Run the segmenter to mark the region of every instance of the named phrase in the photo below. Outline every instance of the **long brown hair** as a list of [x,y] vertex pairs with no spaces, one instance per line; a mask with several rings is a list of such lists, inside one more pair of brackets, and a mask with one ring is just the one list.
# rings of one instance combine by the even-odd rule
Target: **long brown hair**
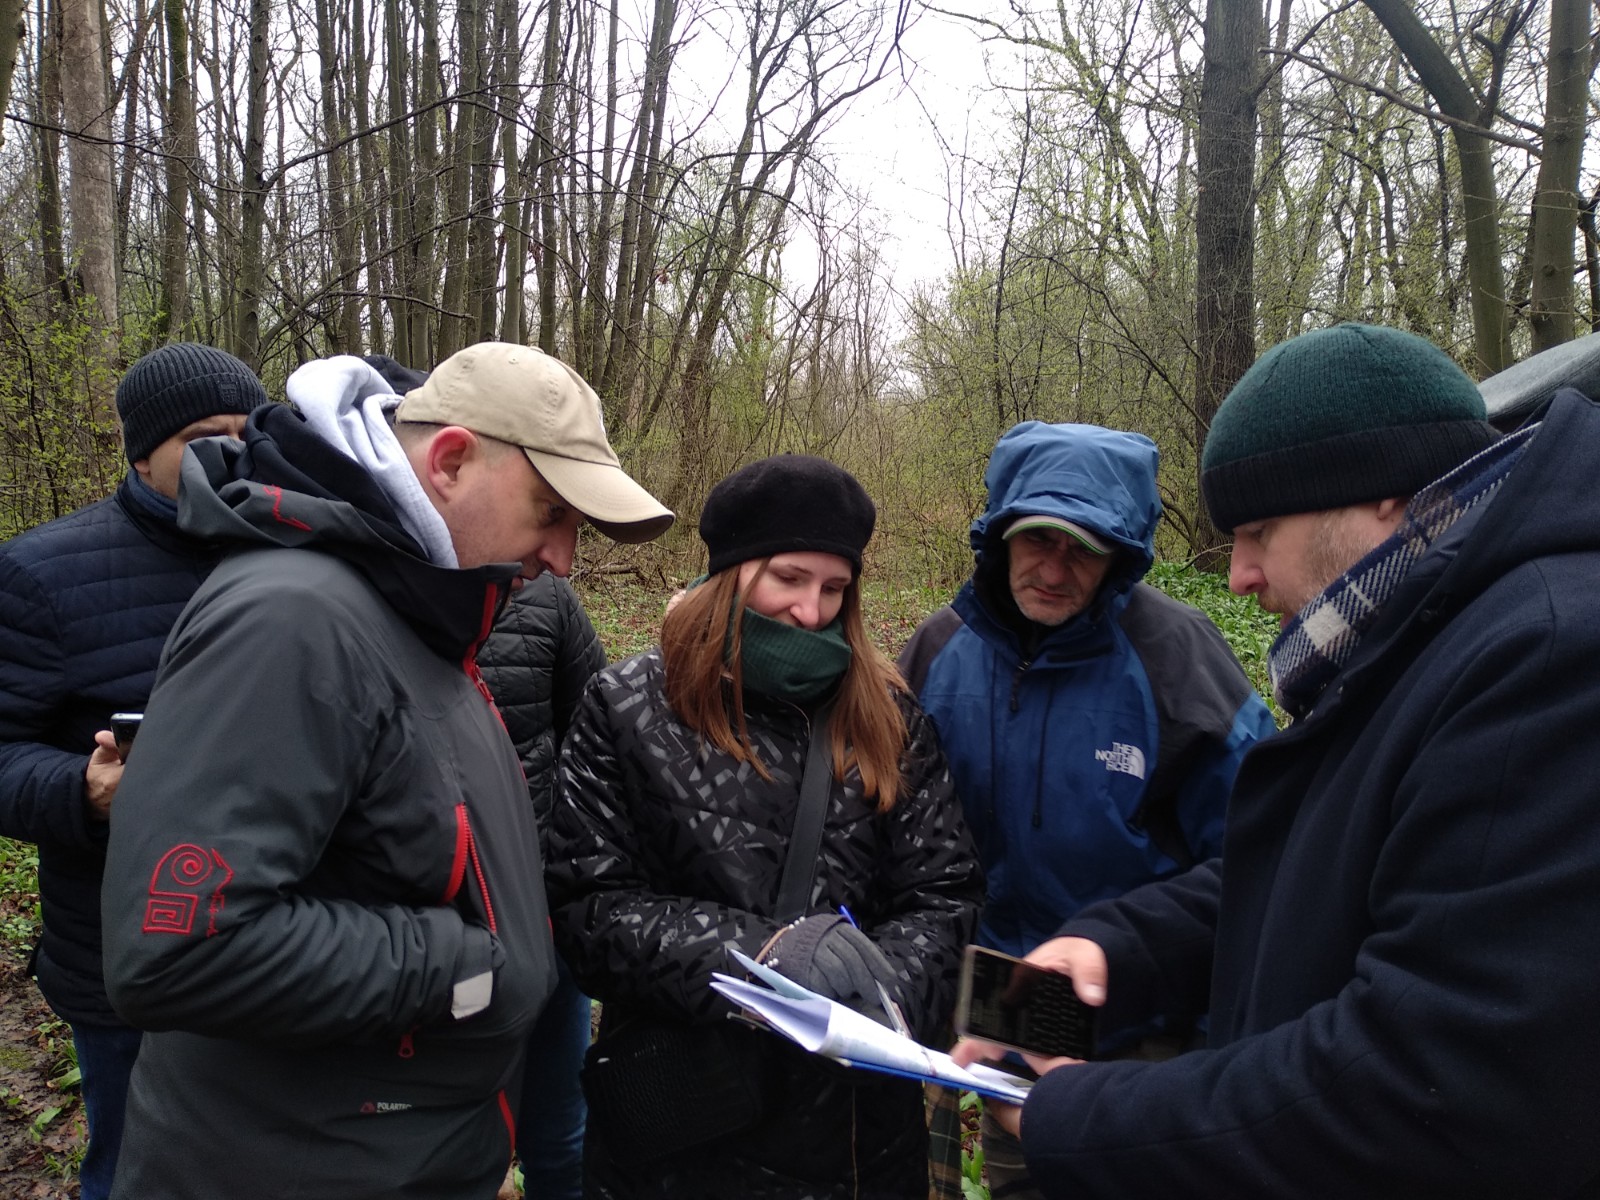
[[[772,779],[750,741],[744,710],[741,643],[745,598],[739,587],[739,564],[723,570],[683,596],[664,618],[661,641],[668,702],[681,721],[736,760],[750,763],[764,779]],[[865,795],[876,798],[879,812],[891,810],[898,796],[907,729],[894,693],[907,687],[896,667],[867,637],[861,611],[859,579],[853,579],[842,595],[841,611],[843,634],[852,654],[833,706],[831,736],[834,776],[842,781],[853,766],[859,771]],[[768,567],[764,560],[751,585]]]

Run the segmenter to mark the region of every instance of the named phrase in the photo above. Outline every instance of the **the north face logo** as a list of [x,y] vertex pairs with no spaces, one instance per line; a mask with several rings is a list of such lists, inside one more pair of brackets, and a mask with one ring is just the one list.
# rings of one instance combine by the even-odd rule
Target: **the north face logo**
[[1095,750],[1095,759],[1104,763],[1108,771],[1125,773],[1143,780],[1146,772],[1144,752],[1139,747],[1121,743],[1114,743],[1109,750]]

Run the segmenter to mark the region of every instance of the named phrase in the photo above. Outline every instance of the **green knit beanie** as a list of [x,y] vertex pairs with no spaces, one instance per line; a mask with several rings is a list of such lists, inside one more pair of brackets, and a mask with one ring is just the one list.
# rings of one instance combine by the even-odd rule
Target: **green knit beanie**
[[1492,443],[1499,436],[1486,419],[1485,404],[1475,384],[1445,353],[1424,339],[1394,328],[1349,323],[1303,334],[1273,347],[1245,373],[1217,411],[1203,449],[1201,485],[1213,522],[1221,531],[1279,515],[1327,510],[1390,497],[1408,497]]

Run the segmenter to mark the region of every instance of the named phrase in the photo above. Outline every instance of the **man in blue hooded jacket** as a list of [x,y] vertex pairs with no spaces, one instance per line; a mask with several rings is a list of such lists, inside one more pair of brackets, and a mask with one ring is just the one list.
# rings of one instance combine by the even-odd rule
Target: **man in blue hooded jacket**
[[[952,603],[922,623],[901,655],[900,666],[940,733],[987,874],[988,890],[979,936],[982,945],[1020,956],[1046,941],[1084,906],[1173,875],[1220,853],[1227,796],[1244,750],[1276,726],[1218,631],[1203,614],[1140,582],[1153,562],[1153,538],[1163,508],[1157,494],[1158,448],[1143,435],[1083,425],[1024,422],[999,439],[985,475],[989,504],[970,529],[977,569]],[[986,1120],[983,1129],[986,1165],[997,1196],[1030,1193],[1019,1147],[1006,1131]],[[1140,1041],[1125,1039],[1110,1050],[1146,1056],[1176,1053],[1183,1039],[1176,1027],[1154,1033]]]

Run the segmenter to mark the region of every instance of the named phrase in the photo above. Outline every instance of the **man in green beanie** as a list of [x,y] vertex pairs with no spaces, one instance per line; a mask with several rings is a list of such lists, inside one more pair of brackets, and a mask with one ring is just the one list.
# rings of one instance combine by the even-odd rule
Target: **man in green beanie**
[[[1223,859],[1086,910],[1028,957],[1067,974],[1112,1029],[1176,1005],[1210,1013],[1209,1046],[1167,1063],[1054,1064],[1008,1121],[1018,1125],[1028,1167],[1047,1195],[1142,1197],[1600,1197],[1600,1025],[1592,1012],[1600,984],[1600,817],[1595,808],[1600,640],[1600,407],[1573,390],[1557,394],[1541,422],[1497,441],[1475,385],[1434,346],[1400,330],[1344,324],[1298,337],[1263,355],[1218,410],[1202,461],[1202,488],[1215,523],[1235,536],[1230,585],[1284,620],[1270,659],[1276,695],[1295,723],[1245,756],[1230,801]],[[990,1049],[969,1043],[957,1055],[970,1060]]]

